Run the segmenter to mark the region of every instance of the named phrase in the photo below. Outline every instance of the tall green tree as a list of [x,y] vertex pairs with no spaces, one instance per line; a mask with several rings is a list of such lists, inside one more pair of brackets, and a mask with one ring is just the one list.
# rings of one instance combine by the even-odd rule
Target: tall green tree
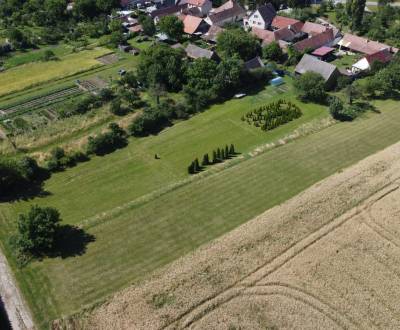
[[165,16],[160,19],[160,20],[158,24],[160,31],[166,34],[172,39],[176,40],[180,40],[182,37],[184,30],[184,25],[182,21],[176,16]]
[[17,226],[18,232],[16,242],[17,247],[23,252],[27,253],[31,253],[35,255],[42,255],[40,254],[51,252],[55,246],[57,230],[59,229],[60,223],[61,221],[59,212],[55,209],[50,207],[46,207],[32,206],[27,214],[20,214],[17,221]]
[[219,54],[226,58],[230,58],[237,54],[242,60],[247,61],[256,56],[261,54],[261,47],[259,42],[256,37],[245,31],[241,29],[235,28],[237,29],[228,29],[218,34],[217,39],[217,50]]

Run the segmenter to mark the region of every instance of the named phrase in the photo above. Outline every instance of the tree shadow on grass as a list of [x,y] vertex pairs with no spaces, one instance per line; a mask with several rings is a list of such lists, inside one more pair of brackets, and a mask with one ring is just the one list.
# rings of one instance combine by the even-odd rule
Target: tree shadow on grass
[[55,248],[53,252],[49,257],[61,257],[62,259],[83,255],[86,251],[88,244],[95,241],[95,236],[84,231],[83,229],[76,226],[68,225],[62,225],[59,229],[57,235]]

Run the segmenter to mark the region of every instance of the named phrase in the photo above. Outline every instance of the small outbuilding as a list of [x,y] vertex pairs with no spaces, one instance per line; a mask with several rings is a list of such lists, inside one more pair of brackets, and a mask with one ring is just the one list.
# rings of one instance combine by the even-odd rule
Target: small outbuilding
[[335,50],[335,48],[324,46],[321,47],[317,49],[312,52],[312,55],[316,57],[320,60],[324,61],[329,60],[333,58],[333,53]]
[[244,63],[244,65],[245,69],[250,71],[251,70],[262,68],[265,66],[260,57],[258,56]]
[[210,59],[217,60],[218,58],[217,54],[213,51],[199,47],[193,44],[188,44],[185,50],[187,57],[192,58],[190,59],[206,58]]

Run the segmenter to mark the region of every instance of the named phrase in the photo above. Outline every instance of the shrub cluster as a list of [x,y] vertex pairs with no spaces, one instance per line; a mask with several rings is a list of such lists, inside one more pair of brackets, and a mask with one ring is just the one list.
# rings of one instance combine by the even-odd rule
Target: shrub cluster
[[224,148],[218,148],[212,152],[212,159],[210,162],[210,158],[208,154],[209,153],[204,154],[203,159],[201,165],[200,164],[198,158],[197,158],[193,161],[191,163],[188,167],[188,173],[191,174],[195,174],[201,171],[205,166],[212,165],[223,162],[223,161],[232,157],[236,155],[235,149],[233,144],[231,144],[229,148],[227,144]]
[[166,100],[157,106],[145,108],[142,115],[134,119],[128,129],[129,133],[134,136],[140,137],[147,136],[152,134],[156,134],[166,127],[172,125],[172,120],[177,119],[185,119],[190,115],[189,109],[182,104],[175,104],[175,102],[171,100]]
[[52,172],[56,172],[65,170],[66,168],[75,166],[77,163],[82,162],[89,160],[89,157],[83,153],[79,151],[73,153],[68,155],[65,153],[64,149],[60,147],[57,147],[52,150],[50,154],[50,158],[47,163],[47,169]]
[[105,155],[114,151],[117,149],[125,147],[128,143],[127,138],[127,133],[119,126],[115,123],[111,123],[109,126],[110,131],[105,133],[101,133],[94,137],[89,137],[87,148],[87,154]]
[[24,157],[20,159],[4,159],[0,158],[0,198],[6,197],[15,193],[22,189],[24,187],[32,186],[32,184],[42,179],[42,169],[40,168],[35,160],[29,157]]
[[277,102],[274,102],[267,105],[251,111],[242,116],[242,121],[247,121],[248,124],[252,124],[257,127],[261,127],[262,130],[271,130],[279,126],[289,122],[300,117],[302,113],[299,107],[289,101],[288,102],[280,98]]

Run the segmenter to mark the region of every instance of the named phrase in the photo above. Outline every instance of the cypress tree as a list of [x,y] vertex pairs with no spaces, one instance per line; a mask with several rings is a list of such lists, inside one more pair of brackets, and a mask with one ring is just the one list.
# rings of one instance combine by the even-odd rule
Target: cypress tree
[[222,160],[221,155],[221,151],[218,147],[217,150],[217,159],[218,161]]
[[229,149],[227,145],[225,147],[225,158],[227,158],[228,160],[229,156]]
[[202,162],[202,166],[210,165],[209,164],[209,157],[207,152],[206,154],[204,154]]
[[229,154],[231,155],[235,155],[235,151],[234,146],[232,143],[230,146]]
[[188,173],[190,174],[194,174],[194,162],[192,162],[188,167]]
[[213,164],[217,163],[217,154],[215,150],[213,150],[213,159],[212,160]]
[[194,168],[195,172],[197,172],[201,170],[201,168],[197,157],[194,162]]
[[224,149],[222,147],[221,152],[221,160],[224,160],[226,158]]

